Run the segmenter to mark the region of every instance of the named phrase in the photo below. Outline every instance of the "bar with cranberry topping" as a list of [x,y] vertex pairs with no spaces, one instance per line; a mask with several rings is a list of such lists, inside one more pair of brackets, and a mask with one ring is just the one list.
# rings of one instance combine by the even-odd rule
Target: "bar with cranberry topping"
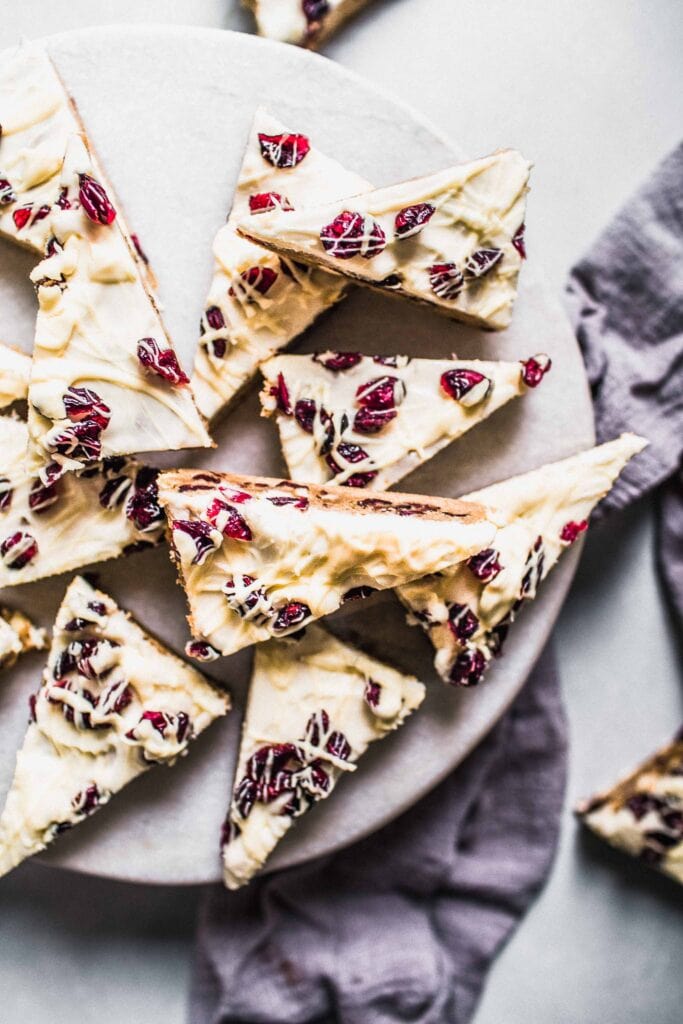
[[0,822],[0,876],[28,857],[46,848],[58,835],[83,821],[138,775],[157,763],[170,766],[187,753],[188,743],[230,708],[229,699],[199,673],[151,637],[107,595],[77,576],[70,585],[57,615],[48,662],[38,691],[30,697],[27,708],[29,723]]
[[312,49],[318,48],[325,42],[347,21],[367,4],[369,0],[243,0],[244,5],[253,11],[259,35]]
[[310,626],[299,640],[281,644],[274,640],[260,646],[256,652],[232,798],[221,839],[225,884],[233,890],[247,883],[299,817],[309,811],[318,800],[328,798],[343,775],[356,769],[356,763],[371,743],[399,727],[422,702],[425,691],[423,684],[342,642],[318,626]]

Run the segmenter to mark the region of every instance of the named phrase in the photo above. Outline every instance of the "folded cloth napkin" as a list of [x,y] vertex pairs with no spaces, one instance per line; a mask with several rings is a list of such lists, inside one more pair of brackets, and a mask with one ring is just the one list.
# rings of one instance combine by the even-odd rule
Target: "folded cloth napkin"
[[218,887],[210,891],[201,912],[189,1020],[193,1024],[395,1024],[459,1024],[469,1019],[493,954],[519,919],[547,874],[555,847],[565,782],[565,725],[554,657],[546,650],[514,705],[470,757],[426,798],[378,833],[342,852],[253,882],[248,888],[232,894]]
[[[189,1021],[197,1024],[463,1024],[471,1017],[490,962],[544,880],[555,849],[565,776],[565,729],[553,657],[546,651],[511,710],[466,761],[428,797],[383,830],[350,849],[296,869],[259,879],[244,891],[230,894],[217,887],[208,892],[201,915]],[[683,152],[682,145],[667,158],[572,272],[567,295],[593,392],[599,441],[631,429],[648,437],[652,445],[626,469],[595,519],[659,487],[659,561],[673,604],[683,616]]]

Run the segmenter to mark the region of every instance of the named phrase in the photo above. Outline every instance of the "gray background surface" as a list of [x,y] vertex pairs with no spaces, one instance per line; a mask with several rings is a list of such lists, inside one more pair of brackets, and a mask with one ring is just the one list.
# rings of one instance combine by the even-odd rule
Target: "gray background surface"
[[[551,282],[560,289],[568,268],[662,155],[679,140],[683,68],[680,60],[683,13],[679,0],[599,0],[387,0],[378,3],[326,49],[326,53],[412,104],[473,155],[507,143],[518,146],[544,168],[535,185],[528,232],[538,238]],[[681,969],[681,891],[579,835],[567,810],[559,856],[547,888],[495,966],[475,1024],[678,1024],[683,996]],[[0,885],[0,1021],[4,1024],[122,1024],[182,1024],[198,892],[125,886],[71,875],[28,864]],[[568,804],[608,781],[671,733],[683,717],[679,669],[680,657],[653,570],[654,532],[651,506],[647,502],[589,537],[579,574],[556,631],[572,739]],[[249,22],[234,0],[117,0],[0,0],[0,46],[10,45],[22,33],[30,37],[90,24],[145,20],[247,29]]]

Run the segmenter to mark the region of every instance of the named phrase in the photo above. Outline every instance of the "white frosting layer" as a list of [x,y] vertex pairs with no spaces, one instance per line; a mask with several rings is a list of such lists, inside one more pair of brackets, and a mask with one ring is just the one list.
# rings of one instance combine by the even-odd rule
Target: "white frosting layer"
[[[134,460],[118,460],[110,464],[99,464],[81,473],[68,473],[50,488],[42,490],[40,481],[29,476],[25,462],[28,433],[26,424],[10,417],[0,418],[0,586],[16,585],[58,574],[81,566],[119,556],[130,546],[156,544],[161,539],[163,518],[157,508],[157,517],[145,516],[145,508],[154,508],[153,493],[143,509],[137,511],[130,503],[143,495],[136,483],[145,483],[150,472]],[[26,551],[25,565],[20,555],[22,549]]]
[[256,19],[258,34],[284,42],[315,48],[328,38],[350,17],[365,6],[368,0],[318,0],[309,4],[309,16],[305,11],[303,0],[244,0],[245,5],[253,10]]
[[[455,564],[490,543],[496,526],[482,517],[478,506],[396,493],[368,496],[340,488],[317,489],[269,480],[186,470],[159,476],[159,496],[168,518],[175,559],[189,600],[191,633],[226,655],[256,642],[298,630],[305,623],[335,611],[354,588],[387,589]],[[190,533],[203,532],[199,543]]]
[[[321,799],[328,797],[345,771],[351,771],[369,744],[397,728],[422,702],[426,688],[414,678],[400,673],[331,636],[319,626],[309,626],[302,639],[286,643],[272,641],[257,648],[235,780],[235,792],[228,816],[223,854],[225,883],[231,890],[246,884],[264,862],[295,820]],[[277,753],[258,767],[250,760],[255,753],[277,744],[293,744],[296,755],[277,764]],[[284,767],[297,772],[288,780],[295,784],[268,801],[263,799],[265,787]]]
[[74,417],[69,417],[64,398],[70,388],[90,389],[106,408],[106,421],[95,434],[103,456],[211,445],[187,383],[169,380],[142,362],[140,342],[150,340],[172,372],[182,373],[152,297],[141,276],[130,238],[117,217],[110,223],[94,223],[83,207],[85,179],[92,189],[97,172],[84,141],[79,135],[70,137],[60,180],[69,208],[54,207],[49,217],[51,231],[50,254],[34,270],[31,276],[37,288],[39,306],[29,396],[30,468],[34,474],[53,461],[70,470],[95,459],[80,446],[72,452],[62,439],[73,431]]
[[[344,279],[318,269],[284,263],[275,255],[238,236],[235,224],[250,212],[250,199],[274,193],[287,205],[297,207],[303,203],[323,203],[340,196],[366,191],[372,186],[312,146],[298,165],[281,167],[264,157],[258,135],[276,136],[292,132],[263,110],[258,110],[251,130],[228,221],[218,232],[213,247],[215,259],[214,272],[202,320],[202,335],[196,357],[192,384],[199,409],[209,419],[220,413],[255,373],[258,363],[288,345],[325,310],[342,298],[348,286]],[[242,278],[254,269],[276,275],[264,294]]]
[[[357,473],[377,474],[366,485],[372,489],[386,489],[513,398],[526,392],[520,363],[418,359],[364,356],[347,369],[334,369],[337,353],[322,353],[317,356],[277,356],[261,366],[265,381],[260,397],[264,415],[275,416],[290,479],[303,482],[344,484]],[[449,373],[456,387],[468,388],[459,399],[448,393],[441,381]],[[280,374],[286,388],[290,409],[285,413],[277,397]],[[376,422],[384,425],[376,432],[371,408],[376,407]],[[382,400],[385,394],[394,395],[388,404]],[[389,418],[382,421],[387,408]],[[364,402],[370,413],[363,412]]]
[[152,639],[106,595],[92,588],[84,579],[78,577],[70,584],[57,616],[48,663],[40,690],[31,704],[31,718],[0,823],[0,876],[47,845],[64,829],[77,824],[153,763],[172,764],[185,753],[189,741],[230,708],[227,697],[213,688],[202,675]]
[[578,810],[585,824],[594,832],[613,846],[642,860],[683,884],[683,738],[679,738],[657,753],[630,776],[610,790],[581,805]]
[[20,350],[0,342],[0,409],[5,409],[16,401],[26,399],[27,395],[31,364],[31,358]]
[[12,610],[6,607],[0,607],[0,668],[7,668],[12,666],[20,654],[43,649],[47,646],[46,630],[36,628],[28,617],[18,610]]
[[[435,668],[446,682],[476,683],[479,678],[468,678],[466,659],[479,661],[479,669],[474,675],[480,677],[486,665],[500,650],[505,633],[522,601],[535,598],[537,587],[556,563],[563,550],[587,527],[587,521],[595,505],[606,495],[626,463],[647,444],[634,434],[623,434],[619,439],[468,495],[466,499],[483,503],[506,523],[498,529],[491,546],[492,562],[501,567],[489,581],[477,577],[471,564],[462,564],[439,575],[400,587],[396,592],[409,611],[408,622],[422,625],[436,649]],[[486,565],[479,572],[486,576]]]
[[493,329],[505,328],[510,322],[521,262],[520,243],[512,243],[523,223],[530,165],[518,151],[502,150],[482,159],[452,167],[438,173],[321,206],[310,206],[290,212],[277,210],[242,219],[238,226],[239,233],[285,256],[326,267],[396,295],[404,295],[433,305],[448,316]]

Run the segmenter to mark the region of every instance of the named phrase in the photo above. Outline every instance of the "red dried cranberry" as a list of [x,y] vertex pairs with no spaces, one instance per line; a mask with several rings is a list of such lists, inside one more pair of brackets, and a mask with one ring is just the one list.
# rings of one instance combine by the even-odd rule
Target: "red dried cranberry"
[[449,682],[454,685],[469,686],[477,685],[481,680],[486,668],[486,660],[481,651],[476,648],[469,648],[460,653],[453,664],[449,677]]
[[224,359],[227,347],[227,343],[226,338],[218,337],[212,339],[206,343],[206,347],[216,359]]
[[0,512],[4,512],[9,510],[11,506],[14,489],[12,488],[10,479],[6,476],[0,476]]
[[72,801],[72,806],[75,812],[84,816],[92,813],[98,808],[100,801],[100,793],[96,784],[93,783],[84,790],[76,794]]
[[301,399],[296,402],[294,410],[294,416],[297,422],[305,432],[312,434],[314,429],[314,423],[317,409],[315,401],[311,399]]
[[465,605],[456,603],[449,608],[448,617],[448,625],[454,637],[459,641],[463,642],[470,638],[477,631],[479,624],[479,620],[469,607]]
[[350,442],[341,442],[337,447],[336,452],[347,462],[353,464],[364,461],[369,458],[368,453],[360,446]]
[[213,531],[211,525],[201,520],[174,520],[172,524],[173,531],[180,531],[191,537],[195,545],[196,553],[192,560],[193,565],[202,565],[209,554],[216,550],[217,546],[212,535]]
[[242,285],[234,286],[229,289],[229,294],[234,297],[238,294],[248,301],[255,301],[253,292],[264,296],[271,288],[278,276],[277,271],[268,266],[252,266],[240,274],[240,279],[246,284],[246,288]]
[[355,415],[353,423],[354,430],[359,433],[370,435],[378,433],[390,422],[397,416],[396,410],[392,409],[384,411],[375,411],[371,409],[361,409]]
[[471,557],[467,562],[467,566],[476,578],[481,582],[485,584],[490,582],[498,576],[503,567],[499,560],[499,553],[495,550],[491,548],[487,548]]
[[125,512],[126,517],[133,522],[137,530],[144,533],[155,531],[164,520],[164,514],[158,503],[158,490],[157,481],[159,470],[149,467],[142,467],[136,475],[133,493],[126,503]]
[[241,577],[241,588],[250,588],[249,593],[245,595],[243,600],[239,600],[237,596],[237,588],[233,579],[229,578],[224,584],[222,589],[228,601],[229,606],[238,613],[241,617],[245,617],[262,602],[266,603],[266,595],[263,587],[253,587],[254,578],[244,573]]
[[321,229],[320,236],[323,248],[334,257],[340,259],[350,259],[359,255],[365,259],[370,259],[382,252],[386,244],[386,236],[380,225],[370,217],[356,212],[344,210],[332,222]]
[[545,354],[538,354],[533,357],[522,361],[522,380],[527,387],[534,388],[540,384],[545,374],[551,369],[552,363],[551,359]]
[[153,372],[174,386],[183,386],[189,384],[189,379],[180,366],[176,353],[170,348],[162,350],[156,340],[150,336],[139,340],[137,344],[137,355],[138,359],[145,369]]
[[431,203],[425,202],[410,205],[400,210],[395,219],[395,233],[397,238],[405,238],[413,236],[421,231],[423,227],[427,224],[435,212],[435,208]]
[[36,706],[37,702],[37,694],[31,694],[28,701],[29,705],[29,722],[35,723],[37,720]]
[[83,173],[79,175],[79,199],[86,214],[95,224],[110,225],[116,218],[116,211],[109,199],[106,192],[100,183],[87,174]]
[[527,257],[525,242],[525,225],[523,222],[515,233],[512,239],[512,244],[519,254],[522,259],[526,259]]
[[251,541],[253,537],[251,530],[242,515],[220,498],[215,498],[208,507],[206,514],[211,524],[225,536],[235,540],[246,541]]
[[276,398],[277,408],[286,415],[292,415],[292,410],[290,402],[289,393],[284,377],[282,373],[278,373],[277,382],[270,390],[270,394]]
[[329,353],[315,353],[312,358],[314,362],[318,363],[330,371],[337,372],[348,370],[360,363],[363,357],[360,352],[331,352]]
[[129,491],[132,486],[132,480],[126,476],[120,476],[111,479],[106,482],[100,491],[98,497],[99,503],[103,508],[108,510],[119,507],[125,501]]
[[35,514],[39,514],[57,502],[59,498],[57,484],[53,484],[44,486],[40,479],[35,479],[31,486],[28,499],[29,507]]
[[328,714],[324,708],[319,711],[313,713],[309,718],[304,733],[303,741],[315,746],[319,746],[322,736],[326,734],[329,730],[330,723]]
[[149,260],[144,250],[143,249],[137,234],[131,233],[130,237],[136,252],[138,256],[146,266],[149,264]]
[[306,136],[299,134],[285,133],[274,135],[259,133],[258,136],[261,153],[265,160],[273,166],[280,168],[291,168],[297,166],[306,156],[310,150],[310,143]]
[[107,713],[111,713],[122,714],[125,709],[132,703],[133,695],[130,687],[120,681],[115,683],[104,692],[100,701],[100,708]]
[[224,315],[220,308],[214,305],[206,309],[205,314],[206,319],[209,326],[212,330],[221,330],[225,325]]
[[347,739],[343,733],[339,731],[334,731],[330,736],[326,744],[325,749],[333,756],[345,761],[348,760],[352,752],[352,749]]
[[0,181],[0,206],[10,205],[16,201],[16,195],[9,180],[2,178]]
[[6,568],[14,570],[21,570],[32,561],[38,554],[38,544],[34,537],[25,531],[16,531],[0,543],[0,555]]
[[185,647],[185,654],[189,657],[202,662],[211,662],[217,660],[220,656],[220,652],[213,647],[212,645],[205,641],[189,641]]
[[36,223],[44,219],[49,215],[50,211],[50,205],[44,204],[40,206],[33,218],[33,223]]
[[454,300],[460,293],[464,285],[464,278],[462,273],[453,261],[434,264],[428,268],[430,286],[435,295],[444,300]]
[[368,679],[366,685],[364,696],[366,703],[373,709],[378,707],[382,689],[381,685],[372,679]]
[[301,511],[306,511],[309,506],[309,499],[303,496],[297,497],[281,495],[279,496],[267,495],[267,500],[277,507],[279,507],[291,505]]
[[392,409],[405,398],[405,385],[397,376],[386,375],[371,380],[365,384],[359,386],[356,391],[356,401],[363,408],[377,412]]
[[101,452],[101,427],[92,420],[85,419],[49,434],[48,442],[52,450],[59,454],[82,460],[91,461],[99,459]]
[[[231,488],[221,487],[220,489],[226,498],[231,502],[237,504],[242,504],[248,501],[252,500],[252,495],[247,492]],[[202,474],[197,474],[195,479],[203,479]],[[217,480],[212,482],[218,483],[220,478]]]
[[57,200],[57,206],[61,209],[71,209],[71,204],[68,198],[68,189],[65,187],[61,189],[60,194]]
[[311,610],[306,604],[296,601],[290,601],[279,609],[272,624],[272,629],[280,631],[289,630],[294,627],[299,627],[306,620],[311,617]]
[[302,0],[302,9],[308,23],[309,31],[314,28],[318,28],[321,22],[329,12],[330,8],[328,0]]
[[84,387],[69,387],[63,397],[63,402],[66,414],[69,420],[74,423],[86,422],[94,424],[102,430],[108,426],[111,416],[111,410],[94,390]]
[[503,250],[496,248],[483,248],[472,253],[465,266],[464,273],[467,278],[476,279],[487,275],[500,261],[503,257]]
[[560,540],[567,545],[574,543],[580,535],[588,529],[588,521],[585,519],[580,521],[569,521],[563,526],[560,535]]
[[449,397],[467,407],[473,406],[488,398],[493,388],[491,379],[476,371],[464,369],[453,369],[444,372],[440,379],[441,387]]
[[15,210],[12,215],[15,226],[18,231],[23,229],[27,224],[31,218],[32,204],[28,204]]
[[264,192],[250,195],[249,200],[249,208],[251,213],[265,212],[276,209],[287,211],[291,211],[293,207],[287,198],[276,192]]
[[[353,443],[347,442],[340,442],[335,451],[348,463],[357,463],[369,458],[365,449]],[[344,481],[345,486],[357,488],[364,488],[376,478],[377,471],[356,472]],[[335,475],[341,474],[342,469],[330,453],[326,457],[326,462]]]

